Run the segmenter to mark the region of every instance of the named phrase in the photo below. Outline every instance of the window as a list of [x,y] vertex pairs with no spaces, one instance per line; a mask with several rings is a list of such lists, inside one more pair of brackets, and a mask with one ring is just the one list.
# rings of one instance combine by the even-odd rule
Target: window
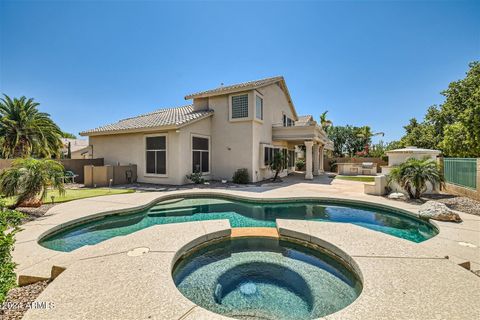
[[263,99],[261,97],[257,96],[256,97],[256,118],[262,120],[263,120]]
[[245,95],[232,96],[231,117],[233,119],[243,118],[247,118],[248,116],[248,94],[243,94]]
[[294,167],[295,165],[295,150],[289,150],[288,153],[289,154],[288,159],[288,167]]
[[270,147],[265,147],[264,154],[264,164],[266,167],[270,166],[273,161],[274,152],[274,148]]
[[209,138],[195,137],[195,135],[192,139],[192,172],[200,172],[205,173],[210,172],[209,161]]
[[146,174],[166,174],[166,136],[157,136],[155,137],[146,137]]
[[294,121],[290,118],[285,115],[283,115],[283,126],[286,127],[294,126]]

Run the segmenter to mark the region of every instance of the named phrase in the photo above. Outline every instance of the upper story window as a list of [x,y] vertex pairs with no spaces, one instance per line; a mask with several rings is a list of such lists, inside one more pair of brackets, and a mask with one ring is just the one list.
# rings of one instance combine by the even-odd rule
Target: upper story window
[[294,120],[293,120],[284,114],[283,117],[283,126],[286,127],[294,126]]
[[209,153],[209,138],[199,137],[194,136],[192,139],[192,172],[197,172],[206,173],[210,172],[209,159],[210,158]]
[[166,136],[156,136],[152,137],[146,137],[146,174],[166,174],[166,163],[167,159],[166,154]]
[[248,118],[248,94],[244,94],[242,95],[232,96],[231,99],[232,99],[231,104],[231,118],[233,119],[244,118]]
[[259,97],[261,96],[256,95],[256,118],[262,120],[263,120],[263,98]]

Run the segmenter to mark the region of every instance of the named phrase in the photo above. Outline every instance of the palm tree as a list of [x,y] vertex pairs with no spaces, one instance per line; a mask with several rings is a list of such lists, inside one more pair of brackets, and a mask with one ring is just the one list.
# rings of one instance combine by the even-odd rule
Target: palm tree
[[47,195],[48,188],[57,189],[61,195],[65,193],[63,178],[64,172],[64,168],[62,164],[54,160],[46,159],[20,158],[15,160],[10,168],[6,169],[0,173],[0,193],[7,197],[17,197],[14,207],[23,206],[40,206]]
[[392,169],[388,175],[389,183],[396,182],[401,187],[406,190],[410,198],[419,199],[422,194],[427,190],[427,182],[429,182],[435,190],[437,184],[444,185],[444,178],[437,164],[434,160],[428,159],[419,160],[419,159],[410,158],[404,163]]
[[324,130],[330,126],[334,125],[332,121],[327,119],[327,115],[328,111],[329,110],[325,111],[320,115],[320,122],[321,126]]
[[39,112],[37,108],[39,104],[32,99],[28,99],[24,96],[18,99],[16,98],[12,99],[8,96],[4,94],[4,98],[0,99],[0,136],[3,137],[0,148],[2,153],[5,158],[13,158],[24,157],[32,155],[39,157],[47,157],[58,156],[62,147],[61,136],[61,130],[51,119],[48,113]]
[[382,137],[384,136],[384,132],[378,132],[374,133],[369,126],[364,126],[359,129],[357,133],[357,137],[363,140],[364,146],[364,152],[367,156],[369,153],[370,146],[371,142],[371,138],[374,136],[378,136],[381,135]]

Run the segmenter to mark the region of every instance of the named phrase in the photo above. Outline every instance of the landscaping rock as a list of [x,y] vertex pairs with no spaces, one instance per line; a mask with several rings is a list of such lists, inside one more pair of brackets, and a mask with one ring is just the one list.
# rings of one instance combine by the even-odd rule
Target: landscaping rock
[[389,200],[390,199],[399,200],[406,200],[407,197],[402,193],[398,192],[393,192],[388,195]]
[[425,218],[442,221],[463,222],[459,215],[450,209],[444,204],[436,201],[428,201],[420,207],[418,212],[419,212],[420,217]]

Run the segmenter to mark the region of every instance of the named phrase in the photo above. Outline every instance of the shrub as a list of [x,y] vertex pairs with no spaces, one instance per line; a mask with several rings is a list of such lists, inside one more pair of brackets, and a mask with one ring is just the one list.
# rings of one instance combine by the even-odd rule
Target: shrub
[[11,252],[13,248],[15,240],[15,234],[20,230],[19,225],[23,216],[22,214],[16,211],[7,209],[5,208],[4,201],[0,199],[0,232],[1,230],[0,239],[0,303],[3,302],[9,290],[16,285],[16,276],[14,271],[16,264],[13,262]]
[[201,172],[195,172],[185,177],[196,184],[202,184],[206,181],[205,180],[203,177]]
[[427,182],[430,182],[434,189],[437,184],[443,185],[444,181],[444,178],[436,162],[429,159],[420,160],[411,158],[405,162],[391,170],[388,176],[389,185],[390,183],[395,182],[408,192],[409,198],[419,199],[423,193],[427,190]]
[[274,154],[274,158],[271,164],[270,165],[271,170],[275,172],[275,174],[273,180],[275,182],[278,177],[279,173],[283,170],[285,162],[285,158],[281,152],[276,151]]
[[305,161],[301,159],[300,159],[298,160],[297,160],[295,165],[296,165],[297,170],[304,170],[305,168]]
[[21,158],[14,161],[12,166],[0,173],[0,193],[7,197],[17,197],[14,207],[23,206],[40,206],[46,197],[48,188],[57,189],[61,195],[65,192],[63,179],[64,173],[64,166],[57,161],[46,159]]
[[241,184],[247,184],[250,182],[249,177],[248,169],[244,168],[240,169],[237,169],[234,174],[232,180],[234,183]]

